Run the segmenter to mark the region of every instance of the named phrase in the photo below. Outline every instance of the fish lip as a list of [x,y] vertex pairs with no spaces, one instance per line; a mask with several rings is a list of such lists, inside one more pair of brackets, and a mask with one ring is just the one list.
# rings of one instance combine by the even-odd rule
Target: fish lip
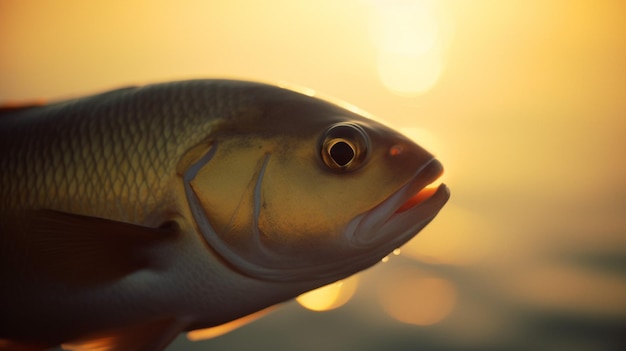
[[351,245],[356,248],[384,247],[388,251],[393,250],[403,244],[414,236],[435,217],[448,200],[450,195],[448,187],[442,183],[433,194],[419,203],[401,212],[397,212],[410,198],[437,180],[443,172],[443,166],[439,161],[433,158],[424,164],[407,183],[374,208],[355,218],[348,227],[349,229],[345,232]]
[[[355,217],[344,227],[343,234],[336,238],[339,249],[329,255],[321,255],[324,260],[313,265],[287,265],[265,260],[267,255],[261,257],[261,261],[252,260],[236,251],[224,241],[213,228],[192,187],[192,183],[198,171],[211,160],[217,149],[215,144],[207,154],[189,168],[183,175],[186,196],[194,219],[203,238],[208,246],[223,260],[224,264],[245,276],[264,281],[298,283],[307,282],[307,286],[316,285],[321,286],[346,277],[373,265],[393,250],[399,247],[414,236],[433,219],[449,198],[449,192],[443,183],[434,194],[405,211],[396,213],[399,208],[418,191],[438,178],[444,169],[440,163],[433,159],[423,164],[415,172],[413,177],[385,200],[373,208]],[[264,169],[262,165],[255,188],[255,194],[262,182]],[[255,195],[255,212],[260,209],[259,196]],[[268,154],[263,165],[267,164]],[[273,255],[265,250],[265,254]],[[261,247],[258,242],[256,246]]]

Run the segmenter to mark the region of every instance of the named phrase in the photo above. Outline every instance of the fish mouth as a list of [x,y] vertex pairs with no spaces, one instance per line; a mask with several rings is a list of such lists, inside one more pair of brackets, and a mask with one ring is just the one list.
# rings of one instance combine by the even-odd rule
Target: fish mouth
[[[354,218],[346,227],[343,233],[343,237],[347,251],[353,253],[345,259],[333,263],[333,277],[340,279],[374,265],[391,252],[406,243],[421,231],[425,226],[431,222],[447,202],[450,196],[450,192],[447,186],[442,183],[436,187],[431,186],[443,173],[443,167],[439,161],[433,158],[418,169],[409,181],[386,199],[373,208]],[[329,266],[315,273],[330,272]],[[329,273],[317,276],[321,278],[328,278]]]
[[414,236],[433,219],[449,199],[450,193],[448,187],[442,183],[436,187],[432,186],[443,173],[443,167],[439,161],[433,158],[419,169],[411,180],[377,206],[352,220],[345,233],[350,244],[356,248],[375,248],[380,251],[383,257],[389,252],[403,244]]
[[183,178],[186,198],[199,231],[208,246],[230,267],[241,274],[260,280],[287,283],[304,282],[308,284],[323,285],[343,278],[373,265],[412,238],[434,218],[450,197],[449,189],[442,183],[435,191],[427,187],[437,180],[443,172],[443,167],[439,161],[432,159],[422,165],[406,183],[379,204],[352,219],[327,246],[333,248],[325,253],[317,252],[315,259],[303,260],[301,256],[285,257],[283,253],[274,251],[263,242],[263,235],[258,225],[258,220],[262,207],[262,188],[266,167],[269,161],[271,154],[265,156],[257,172],[253,193],[252,225],[245,250],[239,250],[221,237],[214,229],[192,186],[192,182],[199,170],[211,160],[217,149],[217,145],[213,145],[209,152],[185,171]]

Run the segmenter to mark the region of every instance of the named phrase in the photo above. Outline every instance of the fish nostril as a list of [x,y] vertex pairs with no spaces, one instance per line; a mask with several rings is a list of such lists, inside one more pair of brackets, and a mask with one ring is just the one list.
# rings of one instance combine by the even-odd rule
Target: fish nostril
[[392,156],[397,156],[403,153],[405,149],[405,146],[402,144],[396,144],[392,146],[391,146],[389,150],[389,155]]

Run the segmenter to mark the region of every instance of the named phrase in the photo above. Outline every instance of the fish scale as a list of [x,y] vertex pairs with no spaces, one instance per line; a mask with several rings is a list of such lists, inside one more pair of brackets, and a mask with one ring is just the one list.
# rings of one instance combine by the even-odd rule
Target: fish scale
[[[0,312],[0,351],[21,347],[44,348],[64,343],[89,351],[98,342],[102,351],[161,351],[180,332],[217,326],[249,315],[372,266],[415,235],[430,222],[447,201],[449,193],[445,184],[431,192],[420,192],[440,175],[444,168],[431,154],[392,129],[321,99],[266,84],[224,80],[196,80],[128,88],[44,106],[0,109]],[[352,149],[336,161],[335,142]]]
[[[164,193],[165,175],[172,175],[177,158],[170,155],[185,152],[186,146],[204,136],[210,120],[197,124],[196,128],[188,128],[183,116],[195,116],[178,112],[179,118],[167,118],[168,111],[149,110],[138,114],[135,107],[121,105],[110,108],[103,101],[97,116],[80,113],[80,104],[85,102],[78,101],[73,105],[67,103],[66,108],[79,108],[74,114],[64,115],[64,107],[59,107],[48,113],[37,126],[15,138],[10,135],[2,135],[0,145],[3,150],[19,148],[19,158],[2,156],[0,166],[3,176],[2,189],[2,199],[11,199],[19,202],[4,205],[11,208],[22,207],[42,207],[87,214],[94,214],[139,223],[151,211],[144,204],[154,204]],[[107,198],[126,199],[127,208],[114,209]],[[109,93],[106,97],[110,99],[112,94],[123,96],[135,91],[122,90],[117,93]],[[182,99],[174,99],[173,106],[186,105]],[[23,115],[14,118],[29,118],[29,112],[39,112],[26,110]],[[17,192],[29,195],[27,197],[11,195]],[[57,115],[66,120],[60,123]],[[32,193],[26,189],[38,189]],[[0,122],[1,134],[3,118]]]

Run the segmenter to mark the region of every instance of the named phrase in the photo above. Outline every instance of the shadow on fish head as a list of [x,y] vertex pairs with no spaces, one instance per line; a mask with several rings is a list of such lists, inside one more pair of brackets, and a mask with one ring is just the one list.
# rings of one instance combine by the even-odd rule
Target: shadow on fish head
[[247,276],[266,281],[295,282],[310,281],[329,282],[346,277],[374,264],[413,237],[433,219],[449,198],[449,191],[443,183],[437,189],[423,190],[441,175],[443,167],[431,154],[404,136],[379,123],[322,100],[283,89],[262,86],[251,103],[237,115],[222,122],[211,135],[209,154],[196,164],[193,177],[189,176],[188,198],[198,226],[209,246],[233,269]]

